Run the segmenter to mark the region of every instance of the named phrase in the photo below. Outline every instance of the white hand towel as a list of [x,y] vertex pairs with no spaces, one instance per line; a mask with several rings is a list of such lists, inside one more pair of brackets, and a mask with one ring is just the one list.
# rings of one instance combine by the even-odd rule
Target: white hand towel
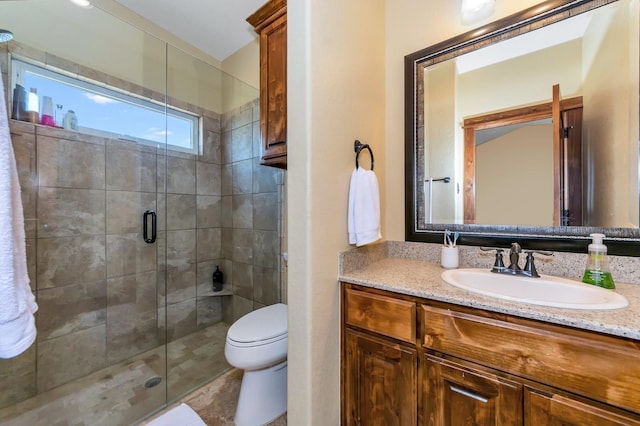
[[349,240],[350,244],[354,244],[358,247],[377,241],[381,238],[380,225],[380,210],[379,191],[377,178],[375,174],[372,170],[366,170],[362,168],[356,168],[352,174],[350,184],[348,212],[348,224]]
[[20,189],[14,153],[11,141],[2,79],[0,79],[0,266],[0,358],[9,358],[17,356],[26,350],[35,341],[36,333],[34,314],[37,309],[35,298],[30,288],[26,260],[24,221]]

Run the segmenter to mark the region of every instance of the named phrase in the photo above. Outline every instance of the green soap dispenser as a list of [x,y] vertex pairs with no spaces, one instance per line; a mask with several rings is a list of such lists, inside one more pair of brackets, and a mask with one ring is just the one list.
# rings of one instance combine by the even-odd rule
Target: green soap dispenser
[[592,242],[588,247],[588,256],[585,271],[582,280],[585,283],[596,285],[608,289],[615,289],[615,285],[608,265],[607,254],[607,249],[603,242],[604,234],[595,233],[591,234]]

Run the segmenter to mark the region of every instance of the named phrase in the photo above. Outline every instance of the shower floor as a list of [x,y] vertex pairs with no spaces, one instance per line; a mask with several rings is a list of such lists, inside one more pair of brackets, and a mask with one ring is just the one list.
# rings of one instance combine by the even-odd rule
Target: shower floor
[[[165,352],[164,346],[143,353],[129,360],[104,369],[6,408],[0,410],[0,423],[4,426],[33,426],[129,425],[164,407],[165,401],[172,402],[231,369],[224,356],[224,346],[228,325],[219,323],[181,338],[168,344]],[[162,383],[150,388],[145,388],[144,383],[152,377],[162,377]],[[165,357],[168,371],[165,375]]]

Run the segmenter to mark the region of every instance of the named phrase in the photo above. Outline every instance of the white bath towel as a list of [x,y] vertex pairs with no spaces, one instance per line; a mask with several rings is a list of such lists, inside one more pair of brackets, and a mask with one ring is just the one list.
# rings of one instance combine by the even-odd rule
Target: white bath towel
[[0,358],[12,358],[24,352],[35,341],[36,333],[34,314],[37,309],[35,298],[30,288],[27,270],[23,209],[14,152],[11,141],[2,79],[0,79],[0,241]]
[[182,404],[170,409],[145,425],[147,426],[207,426],[204,422],[191,407],[184,403],[180,403]]
[[348,215],[348,221],[349,243],[354,244],[358,247],[377,241],[381,238],[380,225],[380,210],[379,191],[377,178],[375,174],[372,170],[366,170],[361,167],[354,169],[351,177],[349,194]]

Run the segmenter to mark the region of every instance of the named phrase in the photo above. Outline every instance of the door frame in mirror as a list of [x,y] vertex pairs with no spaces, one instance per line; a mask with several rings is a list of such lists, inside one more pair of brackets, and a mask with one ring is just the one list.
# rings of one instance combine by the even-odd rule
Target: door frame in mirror
[[570,252],[585,252],[590,241],[589,234],[596,232],[605,234],[609,253],[614,254],[640,257],[640,230],[635,228],[570,227],[562,226],[547,227],[445,224],[426,224],[423,229],[418,229],[418,213],[416,191],[418,184],[417,161],[422,159],[420,140],[422,113],[418,101],[418,78],[425,67],[444,61],[483,47],[565,19],[619,0],[550,0],[499,20],[405,56],[405,239],[409,241],[438,243],[443,241],[444,230],[455,230],[460,232],[459,244],[481,246],[507,247],[516,240],[525,248]]

